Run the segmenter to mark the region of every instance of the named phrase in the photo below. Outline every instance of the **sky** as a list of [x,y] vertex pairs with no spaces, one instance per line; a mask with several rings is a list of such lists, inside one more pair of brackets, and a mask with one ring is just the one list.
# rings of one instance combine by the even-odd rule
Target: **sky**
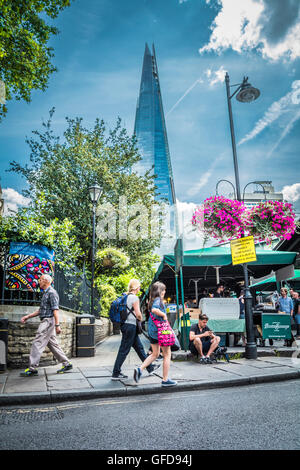
[[[46,92],[33,91],[31,104],[14,100],[7,102],[8,114],[0,125],[0,167],[1,183],[6,205],[14,209],[28,201],[21,195],[27,184],[20,176],[7,171],[12,160],[24,165],[29,162],[30,152],[25,140],[34,130],[42,130],[42,121],[47,119],[50,108],[55,107],[53,127],[60,136],[66,128],[66,117],[82,117],[85,127],[92,127],[97,117],[103,120],[113,128],[119,115],[129,134],[133,133],[136,105],[140,83],[145,42],[155,46],[176,194],[181,210],[191,211],[206,198],[214,195],[217,182],[223,178],[235,183],[224,73],[228,72],[231,85],[239,84],[247,75],[251,84],[260,90],[260,97],[250,104],[241,103],[232,97],[232,105],[241,187],[254,180],[271,180],[276,191],[283,191],[284,196],[300,213],[300,174],[299,170],[300,122],[300,0],[167,0],[74,0],[69,8],[65,9],[54,22],[61,33],[50,40],[55,56],[52,61],[59,70],[51,76]],[[218,191],[227,196],[231,191],[231,186],[221,182]]]

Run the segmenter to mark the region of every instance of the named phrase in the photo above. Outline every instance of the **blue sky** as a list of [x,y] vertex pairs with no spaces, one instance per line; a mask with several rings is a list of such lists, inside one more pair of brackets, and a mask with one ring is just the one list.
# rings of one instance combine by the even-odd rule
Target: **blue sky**
[[[55,106],[54,127],[61,134],[65,128],[65,117],[83,116],[85,126],[92,126],[98,116],[110,127],[114,126],[119,115],[129,133],[133,132],[136,104],[139,88],[145,44],[155,44],[177,198],[187,209],[214,194],[217,181],[224,178],[234,182],[232,154],[224,75],[227,70],[232,84],[240,83],[244,75],[249,76],[249,82],[262,91],[259,99],[249,105],[232,100],[241,185],[242,189],[249,182],[255,180],[272,180],[276,191],[284,190],[284,196],[300,209],[299,143],[300,119],[300,29],[299,0],[285,0],[283,9],[281,0],[170,0],[74,0],[70,8],[63,11],[55,22],[60,31],[59,35],[51,40],[55,55],[53,62],[58,68],[58,72],[52,75],[46,92],[34,91],[30,104],[12,100],[8,103],[8,115],[0,125],[1,157],[1,183],[6,201],[12,206],[25,202],[20,195],[26,184],[20,177],[7,171],[10,161],[14,160],[24,165],[29,162],[29,148],[25,142],[33,130],[41,128],[42,119],[47,119],[49,110]],[[224,191],[230,192],[230,187],[224,187]]]

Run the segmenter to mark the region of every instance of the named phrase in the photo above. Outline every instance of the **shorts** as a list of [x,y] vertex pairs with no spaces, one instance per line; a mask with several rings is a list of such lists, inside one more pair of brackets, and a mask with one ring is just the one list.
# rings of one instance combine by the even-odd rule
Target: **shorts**
[[[203,354],[205,354],[209,351],[211,344],[211,340],[209,339],[210,340],[202,341],[202,350]],[[198,356],[199,352],[198,351],[194,345],[192,341],[191,343],[190,341],[189,348],[190,351],[193,355]]]
[[155,339],[149,336],[150,345],[151,344],[158,344],[158,339]]

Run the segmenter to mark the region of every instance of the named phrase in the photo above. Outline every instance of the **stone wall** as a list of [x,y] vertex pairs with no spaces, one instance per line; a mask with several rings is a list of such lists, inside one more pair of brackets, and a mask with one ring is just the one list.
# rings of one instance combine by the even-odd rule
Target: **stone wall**
[[[37,329],[40,323],[39,316],[28,320],[24,325],[20,321],[23,316],[36,311],[37,307],[32,306],[8,305],[0,305],[0,317],[9,319],[8,330],[8,367],[14,368],[27,367],[32,342],[36,334]],[[76,313],[59,310],[59,319],[62,332],[57,337],[58,341],[68,358],[76,357]],[[101,317],[95,321],[95,344],[100,342],[112,333],[112,325],[109,319]],[[52,354],[47,347],[41,357],[40,364],[42,366],[50,365],[56,363]]]

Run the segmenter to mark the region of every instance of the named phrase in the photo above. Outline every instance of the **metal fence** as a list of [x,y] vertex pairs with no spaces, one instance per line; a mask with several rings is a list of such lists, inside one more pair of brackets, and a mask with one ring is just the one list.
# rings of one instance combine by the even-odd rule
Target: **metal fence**
[[[53,286],[59,295],[60,301],[60,308],[78,313],[90,313],[91,305],[91,287],[90,283],[86,277],[85,273],[80,273],[79,270],[73,270],[74,274],[70,275],[65,273],[56,265],[55,270]],[[7,289],[5,285],[6,257],[6,251],[2,249],[0,264],[0,284],[1,288],[0,303],[12,305],[39,305],[42,296],[42,292],[36,292],[21,290],[15,290]],[[100,306],[100,296],[94,288],[94,310],[95,316],[99,316],[101,311]]]

